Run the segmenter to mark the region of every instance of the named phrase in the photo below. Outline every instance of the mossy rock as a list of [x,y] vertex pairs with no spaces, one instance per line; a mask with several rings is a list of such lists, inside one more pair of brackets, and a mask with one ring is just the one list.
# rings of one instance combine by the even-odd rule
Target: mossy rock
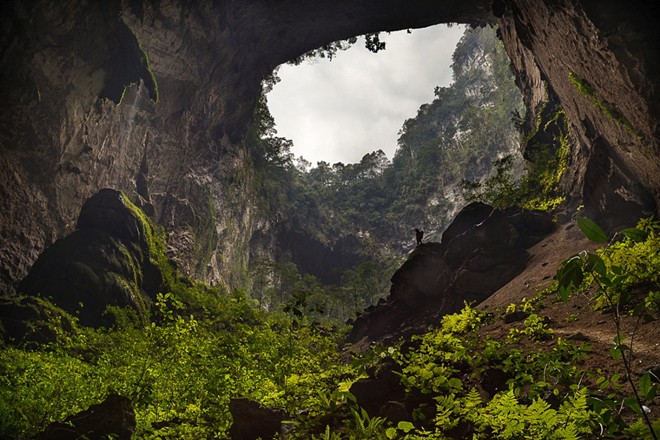
[[163,234],[155,228],[143,212],[128,200],[123,193],[110,189],[104,189],[85,202],[78,220],[78,229],[68,236],[57,241],[40,256],[18,288],[25,294],[49,298],[64,310],[77,315],[81,324],[88,326],[106,326],[112,324],[112,316],[103,314],[108,306],[131,307],[146,320],[149,312],[149,306],[155,296],[163,287],[163,276],[160,266],[167,264]]
[[9,296],[0,298],[0,339],[6,343],[22,345],[28,345],[32,343],[43,344],[57,341],[59,337],[73,333],[76,327],[75,320],[72,316],[48,301],[41,298],[21,296]]
[[136,206],[122,192],[106,188],[101,190],[85,202],[80,213],[77,224],[77,230],[89,229],[102,231],[113,237],[118,239],[126,245],[133,247],[137,246],[134,251],[145,253],[144,257],[148,257],[152,253],[156,253],[154,239],[154,228],[147,216]]

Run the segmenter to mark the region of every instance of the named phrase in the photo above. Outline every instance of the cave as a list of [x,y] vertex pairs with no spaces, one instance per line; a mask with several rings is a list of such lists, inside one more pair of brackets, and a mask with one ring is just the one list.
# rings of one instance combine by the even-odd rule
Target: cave
[[[575,437],[606,435],[638,439],[657,428],[658,328],[658,222],[648,218],[660,214],[660,183],[657,8],[651,1],[577,0],[207,0],[13,1],[0,4],[0,333],[1,339],[0,438],[160,437],[167,438],[402,438],[421,434],[445,438]],[[550,142],[558,136],[571,138],[559,184],[567,201],[554,215],[510,206],[501,210],[477,201],[463,208],[437,242],[420,242],[392,277],[390,295],[362,311],[357,310],[357,291],[329,290],[356,319],[328,325],[305,316],[307,292],[290,289],[288,302],[274,313],[242,289],[252,259],[266,262],[261,288],[275,285],[267,266],[282,257],[332,279],[328,265],[361,263],[354,240],[333,241],[333,230],[311,237],[303,225],[283,221],[254,198],[254,176],[248,143],[264,80],[279,65],[332,42],[369,33],[421,28],[443,23],[497,26],[528,113],[519,119],[531,158],[535,141]],[[569,295],[586,276],[595,295]],[[624,262],[607,267],[597,248],[614,256]],[[636,243],[618,249],[613,236]],[[642,217],[647,226],[631,228]]]
[[532,128],[540,105],[551,97],[565,110],[573,142],[562,186],[575,205],[584,204],[585,212],[610,230],[633,224],[636,219],[660,213],[660,153],[658,143],[658,41],[654,34],[658,11],[647,1],[629,3],[568,0],[560,2],[523,0],[489,1],[374,0],[325,2],[277,1],[206,1],[193,4],[176,0],[158,1],[147,0],[103,3],[76,1],[53,4],[43,1],[2,4],[0,113],[2,117],[0,168],[0,290],[11,293],[45,247],[74,230],[76,216],[83,202],[102,187],[119,188],[166,230],[173,257],[186,274],[208,282],[233,284],[247,265],[249,242],[263,224],[247,197],[249,178],[245,171],[244,137],[263,81],[278,65],[325,44],[365,33],[424,27],[440,23],[497,24],[528,108],[527,127]]

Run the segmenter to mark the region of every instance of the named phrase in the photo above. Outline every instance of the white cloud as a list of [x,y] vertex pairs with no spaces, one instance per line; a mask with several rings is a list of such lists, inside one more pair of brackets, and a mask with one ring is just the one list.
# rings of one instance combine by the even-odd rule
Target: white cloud
[[296,66],[283,65],[278,72],[281,80],[268,95],[269,108],[275,119],[278,135],[294,141],[293,153],[297,156],[301,155],[314,164],[318,161],[353,163],[369,152],[382,148],[391,159],[397,145],[397,134],[405,120],[415,116],[419,106],[432,101],[435,86],[448,86],[451,81],[451,56],[464,30],[463,26],[448,27],[441,25],[429,28],[414,30],[409,34],[405,31],[381,35],[381,40],[387,43],[387,50],[374,54],[365,49],[362,38],[351,49],[339,53],[331,63],[325,59]]

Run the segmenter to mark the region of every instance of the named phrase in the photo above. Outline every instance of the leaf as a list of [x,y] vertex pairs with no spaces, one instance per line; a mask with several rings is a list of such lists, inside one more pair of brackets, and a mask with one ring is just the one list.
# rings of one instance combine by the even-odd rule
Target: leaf
[[392,440],[396,438],[397,437],[397,433],[396,428],[391,427],[386,429],[385,433],[388,439]]
[[399,421],[397,425],[397,428],[405,433],[407,433],[413,429],[414,429],[414,427],[413,423],[406,421]]
[[587,252],[584,256],[585,263],[583,268],[588,271],[596,273],[602,277],[606,277],[607,273],[607,270],[604,262],[600,256],[596,254],[591,252]]
[[348,391],[346,391],[341,394],[347,399],[347,400],[353,403],[357,404],[357,399],[354,394]]
[[622,231],[623,235],[630,240],[634,242],[641,242],[647,239],[647,233],[637,228],[630,228]]
[[581,231],[590,241],[598,243],[606,243],[609,241],[607,236],[604,232],[596,223],[589,219],[585,217],[580,217],[576,219],[578,227]]
[[582,261],[579,255],[575,255],[564,261],[564,262],[557,272],[557,277],[560,294],[565,303],[572,288],[576,288],[580,286],[584,278],[584,275],[582,265]]
[[462,389],[462,382],[460,379],[456,378],[450,378],[448,382],[448,386],[452,389],[458,390]]
[[656,386],[652,382],[650,373],[646,372],[639,380],[639,385],[640,391],[646,400],[652,400],[655,396],[657,390]]
[[639,415],[641,415],[643,411],[639,403],[636,399],[631,397],[632,398],[628,398],[624,399],[624,404],[634,412]]

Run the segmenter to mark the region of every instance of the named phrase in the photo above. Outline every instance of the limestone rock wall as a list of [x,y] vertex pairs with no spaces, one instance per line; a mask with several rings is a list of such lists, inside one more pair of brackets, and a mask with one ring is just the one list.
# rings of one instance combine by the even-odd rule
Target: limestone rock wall
[[658,94],[659,69],[657,56],[660,46],[655,28],[660,17],[660,9],[651,2],[581,1],[568,0],[556,1],[515,0],[508,2],[497,2],[501,33],[529,109],[530,126],[542,101],[555,96],[567,115],[571,130],[573,147],[570,153],[569,168],[563,179],[564,189],[586,207],[586,214],[611,229],[634,222],[641,216],[658,215],[660,195],[660,146],[658,142]]

